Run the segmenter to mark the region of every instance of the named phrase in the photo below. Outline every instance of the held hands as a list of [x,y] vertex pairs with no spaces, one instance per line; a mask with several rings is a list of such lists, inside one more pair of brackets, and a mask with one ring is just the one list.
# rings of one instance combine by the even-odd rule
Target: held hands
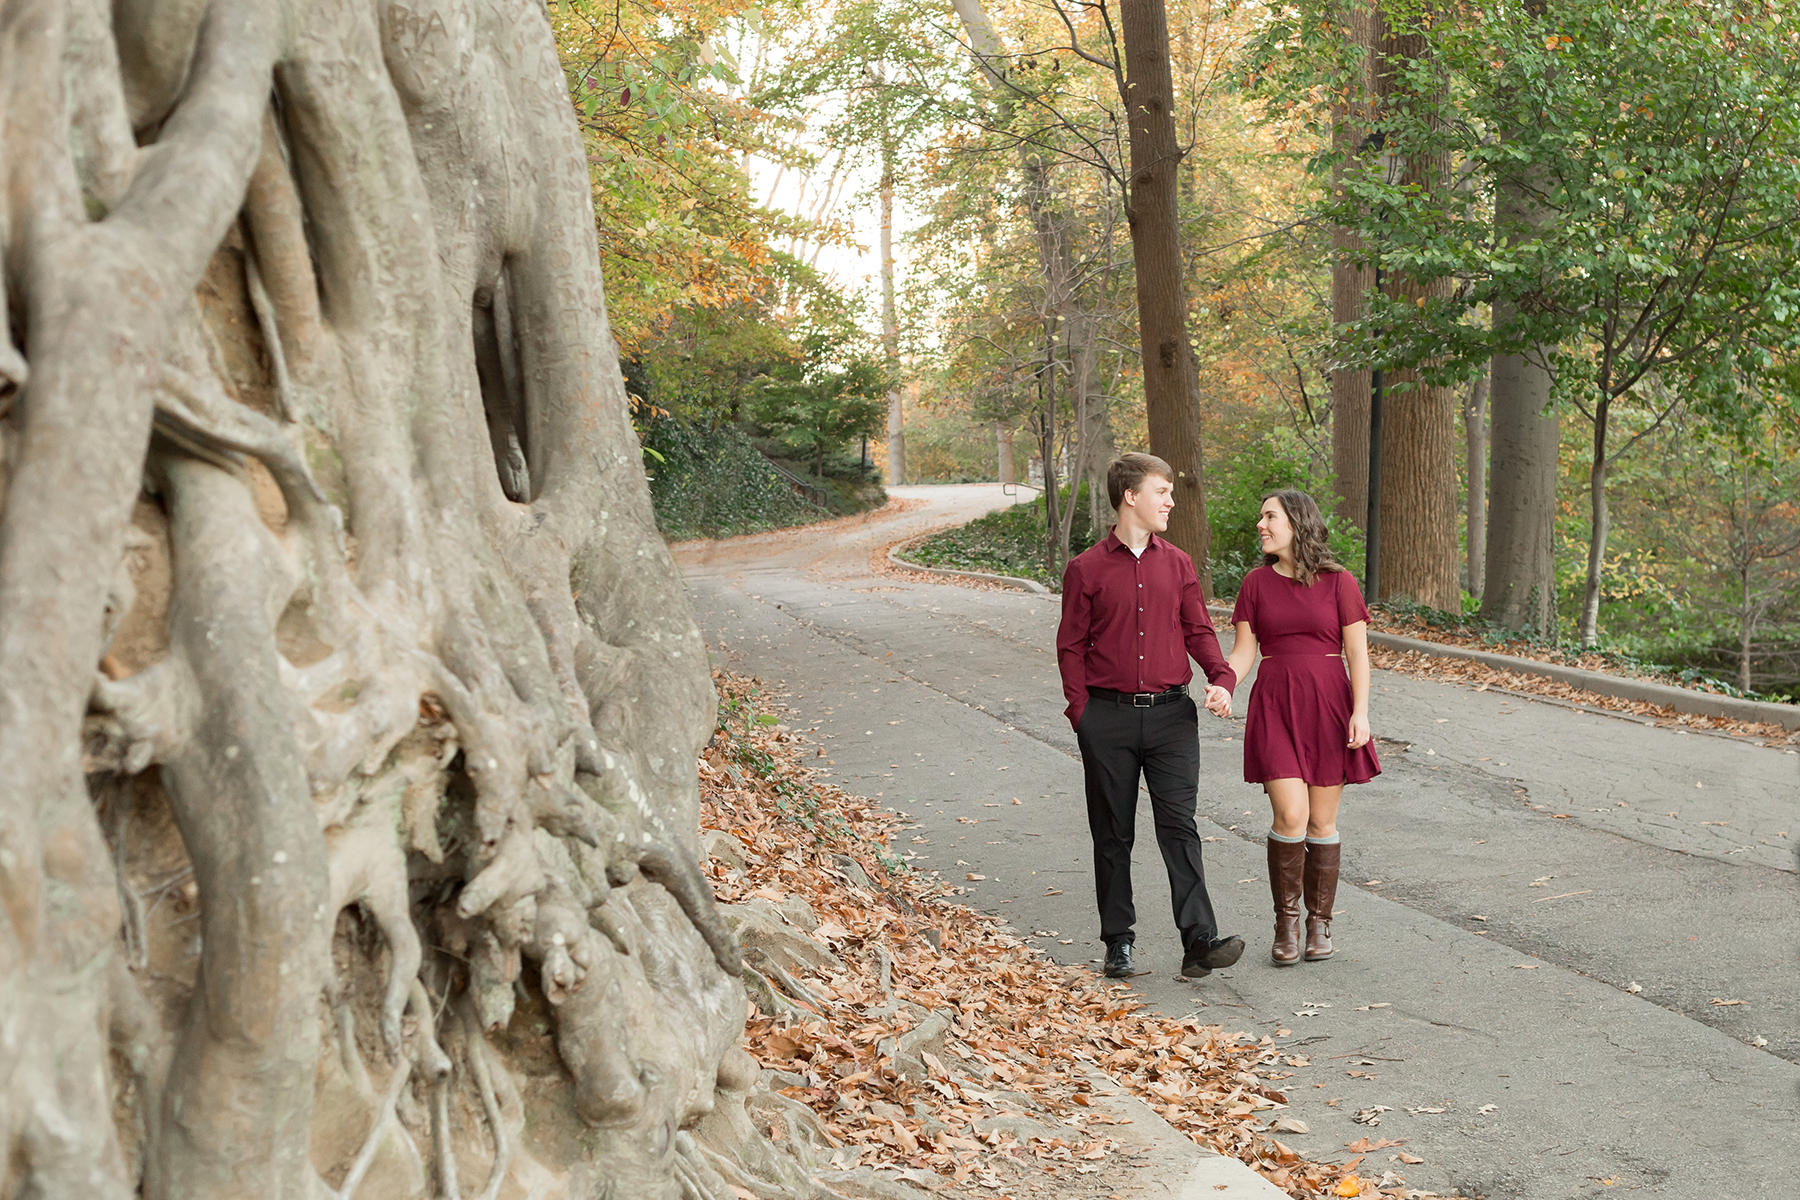
[[1353,749],[1359,748],[1369,743],[1371,739],[1368,715],[1360,710],[1352,713],[1348,728],[1347,747]]
[[1225,718],[1231,716],[1232,692],[1218,685],[1210,685],[1207,689],[1205,696],[1205,708],[1216,717]]

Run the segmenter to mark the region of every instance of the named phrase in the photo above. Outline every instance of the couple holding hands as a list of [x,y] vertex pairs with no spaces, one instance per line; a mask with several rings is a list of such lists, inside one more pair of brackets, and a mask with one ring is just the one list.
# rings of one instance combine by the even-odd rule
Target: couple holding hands
[[[1221,651],[1190,557],[1162,539],[1174,502],[1174,472],[1161,458],[1133,452],[1110,463],[1106,482],[1118,522],[1105,539],[1072,560],[1065,571],[1057,646],[1060,672],[1083,763],[1107,976],[1131,976],[1135,917],[1130,876],[1140,775],[1151,796],[1157,840],[1169,875],[1175,920],[1185,945],[1181,975],[1196,979],[1239,961],[1245,947],[1241,936],[1221,936],[1205,882],[1195,817],[1198,776],[1198,707],[1188,693],[1190,655],[1207,675],[1204,706],[1217,717],[1230,716],[1233,690],[1262,651],[1262,663],[1249,701],[1244,741],[1244,779],[1262,786],[1273,808],[1266,855],[1275,916],[1272,961],[1279,966],[1331,957],[1331,916],[1339,869],[1338,809],[1344,784],[1367,782],[1380,772],[1369,732],[1368,612],[1355,579],[1330,557],[1325,523],[1313,498],[1293,490],[1265,495],[1257,527],[1265,563],[1244,577],[1232,616],[1236,639],[1229,659]],[[1301,905],[1307,913],[1302,948]]]

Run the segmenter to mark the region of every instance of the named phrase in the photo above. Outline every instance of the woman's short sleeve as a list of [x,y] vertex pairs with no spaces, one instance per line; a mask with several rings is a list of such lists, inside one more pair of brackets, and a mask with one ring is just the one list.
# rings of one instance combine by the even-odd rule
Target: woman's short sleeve
[[1371,617],[1355,577],[1347,570],[1333,573],[1335,577],[1337,606],[1340,626],[1346,626],[1359,622],[1369,622]]
[[1233,625],[1242,622],[1251,623],[1254,628],[1256,574],[1254,570],[1245,576],[1241,583],[1235,603],[1231,619]]

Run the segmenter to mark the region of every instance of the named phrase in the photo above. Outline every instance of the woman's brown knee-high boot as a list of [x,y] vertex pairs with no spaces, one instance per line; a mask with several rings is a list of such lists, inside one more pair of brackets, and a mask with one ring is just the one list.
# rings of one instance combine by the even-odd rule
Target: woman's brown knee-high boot
[[1323,843],[1308,841],[1305,845],[1303,889],[1307,914],[1304,958],[1310,962],[1330,958],[1334,951],[1331,939],[1331,921],[1339,875],[1341,843]]
[[1302,880],[1306,859],[1306,846],[1304,842],[1283,842],[1272,837],[1267,840],[1267,860],[1275,917],[1275,928],[1271,956],[1277,966],[1293,965],[1300,960],[1300,911],[1302,899]]

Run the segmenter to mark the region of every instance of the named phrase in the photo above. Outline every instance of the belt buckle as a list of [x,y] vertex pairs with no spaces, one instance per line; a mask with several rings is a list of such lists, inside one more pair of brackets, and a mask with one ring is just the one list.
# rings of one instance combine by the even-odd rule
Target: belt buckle
[[1134,708],[1144,708],[1153,707],[1155,702],[1155,694],[1147,693],[1134,693],[1132,697],[1132,703]]

